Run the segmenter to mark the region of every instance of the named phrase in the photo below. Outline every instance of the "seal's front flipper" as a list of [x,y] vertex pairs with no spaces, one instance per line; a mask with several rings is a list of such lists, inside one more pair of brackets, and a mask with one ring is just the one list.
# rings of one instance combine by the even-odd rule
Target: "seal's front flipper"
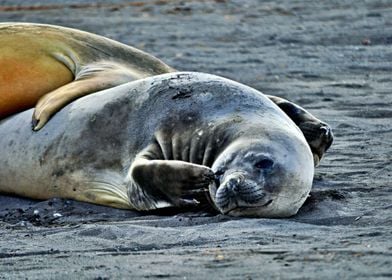
[[152,192],[160,192],[172,204],[177,207],[188,206],[196,206],[199,202],[192,198],[192,194],[196,192],[208,191],[208,187],[215,177],[213,171],[209,168],[205,166],[190,163],[182,161],[172,160],[152,160],[140,157],[135,160],[131,168],[131,177],[135,183],[145,190],[149,190]]
[[288,115],[301,130],[305,137],[312,151],[314,158],[315,165],[317,165],[321,159],[324,153],[328,150],[331,145],[333,141],[333,135],[331,127],[326,123],[321,121],[314,116],[310,113],[301,107],[291,102],[279,97],[273,96],[268,96],[274,103]]
[[54,90],[41,97],[36,105],[32,121],[33,129],[38,130],[42,128],[49,119],[54,114],[69,103],[76,99],[89,94],[106,89],[141,78],[143,75],[123,65],[112,62],[98,62],[100,63],[90,64],[83,67],[72,82]]

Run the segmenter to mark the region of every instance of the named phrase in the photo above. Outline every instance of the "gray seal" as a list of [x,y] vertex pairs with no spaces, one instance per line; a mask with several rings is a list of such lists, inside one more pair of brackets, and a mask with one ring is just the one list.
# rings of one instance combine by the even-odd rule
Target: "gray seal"
[[[206,194],[214,208],[224,214],[235,216],[274,217],[286,217],[294,215],[305,201],[311,189],[314,172],[313,152],[298,125],[268,97],[256,90],[236,82],[216,76],[202,73],[182,72],[164,74],[135,81],[83,97],[64,107],[40,130],[35,132],[30,129],[32,109],[15,115],[0,122],[0,145],[2,149],[0,160],[0,192],[40,199],[60,197],[116,207],[143,211],[168,207],[201,206],[196,194]],[[330,133],[327,141],[322,141],[324,152],[332,140]],[[325,138],[326,132],[319,135]],[[301,116],[301,110],[295,117]]]

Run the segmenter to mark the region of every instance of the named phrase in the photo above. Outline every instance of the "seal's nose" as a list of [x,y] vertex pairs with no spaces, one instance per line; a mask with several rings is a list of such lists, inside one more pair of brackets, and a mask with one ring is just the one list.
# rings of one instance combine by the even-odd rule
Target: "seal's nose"
[[228,190],[229,191],[234,194],[236,194],[239,190],[239,185],[241,181],[239,178],[238,178],[233,177],[227,180],[226,186]]
[[224,214],[227,209],[231,209],[238,206],[238,200],[240,195],[241,189],[242,184],[245,179],[243,173],[235,171],[221,178],[220,178],[222,183],[219,186],[216,192],[215,197],[215,204]]

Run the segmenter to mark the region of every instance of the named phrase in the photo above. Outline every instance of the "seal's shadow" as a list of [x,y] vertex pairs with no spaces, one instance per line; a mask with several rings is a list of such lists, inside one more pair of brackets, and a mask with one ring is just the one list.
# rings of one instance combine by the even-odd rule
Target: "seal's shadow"
[[309,197],[296,215],[292,219],[299,222],[310,224],[330,226],[337,225],[346,225],[351,224],[356,221],[357,216],[342,215],[342,210],[345,204],[347,204],[347,199],[349,198],[349,194],[345,191],[330,189],[325,190],[314,188],[311,192]]
[[[211,208],[199,208],[177,209],[173,208],[161,209],[157,211],[141,212],[118,209],[65,199],[56,198],[44,201],[40,201],[17,197],[0,195],[0,221],[15,227],[37,226],[52,227],[68,225],[67,226],[88,223],[133,220],[144,220],[168,217],[187,217],[202,218],[205,223],[209,220],[213,223],[231,218],[218,214]],[[356,218],[350,216],[340,217],[337,213],[346,200],[347,194],[341,191],[333,190],[323,190],[315,189],[302,207],[297,215],[289,219],[297,222],[322,225],[351,224]]]
[[151,217],[163,217],[180,215],[186,217],[212,217],[218,214],[211,208],[206,207],[200,208],[187,208],[183,209],[173,208],[161,209],[153,211],[144,212],[140,212],[129,210],[124,210],[66,199],[57,198],[41,201],[12,196],[0,195],[0,221],[10,225],[11,226],[22,227],[34,225],[35,226],[43,226],[48,227],[91,223],[103,221],[107,222],[116,221],[122,221],[132,219],[151,219]]

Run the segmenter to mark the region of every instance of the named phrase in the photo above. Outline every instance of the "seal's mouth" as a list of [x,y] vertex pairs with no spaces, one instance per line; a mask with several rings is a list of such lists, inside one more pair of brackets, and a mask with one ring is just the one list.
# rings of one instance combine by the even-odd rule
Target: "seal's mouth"
[[223,214],[228,215],[234,211],[238,211],[240,212],[250,210],[260,209],[261,208],[266,207],[272,203],[273,201],[273,199],[270,199],[265,203],[261,205],[242,206],[238,206],[234,208],[226,210]]

